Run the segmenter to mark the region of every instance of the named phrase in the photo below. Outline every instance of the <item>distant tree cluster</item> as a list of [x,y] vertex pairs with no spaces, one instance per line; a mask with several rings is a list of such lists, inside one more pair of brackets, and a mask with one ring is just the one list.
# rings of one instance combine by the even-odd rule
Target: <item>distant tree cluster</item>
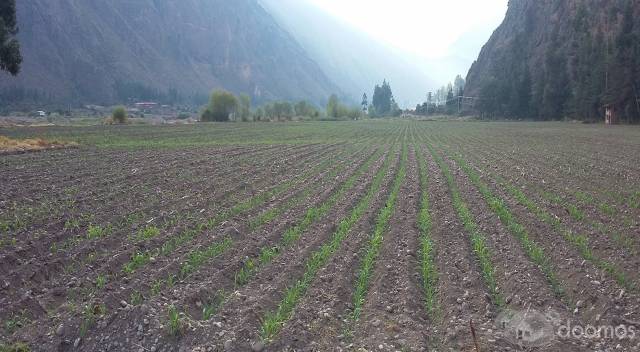
[[459,112],[460,97],[464,96],[465,81],[461,75],[457,75],[452,84],[451,82],[438,89],[435,93],[429,92],[427,96],[427,100],[423,103],[417,105],[414,113],[423,116],[432,115],[455,114]]
[[336,120],[341,119],[357,120],[362,118],[363,114],[359,107],[350,107],[341,103],[336,94],[330,96],[326,109],[326,114],[327,118]]
[[539,64],[531,64],[527,30],[515,35],[507,58],[497,58],[490,76],[482,80],[477,108],[485,118],[529,118],[539,120],[559,119],[568,117],[580,120],[600,120],[604,114],[603,105],[614,105],[619,119],[631,122],[640,122],[640,22],[634,12],[634,0],[622,0],[605,14],[608,26],[595,25],[592,21],[600,19],[600,9],[589,8],[584,2],[580,2],[572,22],[571,35],[561,35],[556,29],[546,48],[544,56]]
[[208,106],[202,111],[201,120],[206,122],[210,122],[214,121],[219,122],[225,122],[230,120],[233,114],[235,114],[239,105],[238,100],[232,93],[222,90],[217,90],[212,93]]
[[201,120],[208,122],[214,121],[216,122],[239,121],[247,122],[250,121],[289,121],[295,118],[314,119],[318,119],[322,117],[321,112],[313,105],[306,101],[300,101],[293,103],[286,101],[279,101],[269,102],[252,110],[251,99],[248,95],[240,94],[237,98],[233,93],[223,90],[215,90],[211,95],[208,105],[204,109],[201,114]]
[[388,117],[399,116],[402,112],[395,100],[390,84],[385,79],[381,85],[376,85],[374,88],[374,92],[371,105],[368,108],[368,112],[369,116],[374,118],[379,117]]
[[22,61],[22,57],[20,53],[20,46],[16,36],[18,31],[16,15],[16,5],[15,0],[2,0],[0,3],[0,71],[6,71],[15,76],[19,73]]

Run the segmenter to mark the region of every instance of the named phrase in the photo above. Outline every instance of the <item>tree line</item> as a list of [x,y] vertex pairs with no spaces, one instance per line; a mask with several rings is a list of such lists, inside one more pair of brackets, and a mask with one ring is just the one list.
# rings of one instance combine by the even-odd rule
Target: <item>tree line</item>
[[251,98],[244,93],[237,96],[230,92],[223,90],[216,90],[212,92],[209,102],[201,113],[201,120],[210,122],[243,121],[284,121],[296,119],[333,120],[357,120],[367,117],[374,118],[399,116],[402,112],[395,100],[390,84],[385,79],[382,84],[375,86],[372,100],[370,105],[366,92],[363,96],[363,100],[360,107],[343,102],[336,94],[332,94],[328,99],[326,106],[322,109],[307,101],[302,100],[297,102],[281,101],[270,102],[254,108],[252,106]]
[[452,83],[450,82],[434,92],[430,92],[427,94],[426,101],[417,105],[413,113],[417,115],[425,116],[432,115],[451,115],[459,113],[461,108],[460,104],[461,102],[460,97],[464,96],[465,80],[461,75],[457,75]]
[[223,90],[216,90],[212,92],[208,105],[202,111],[201,116],[201,120],[206,122],[249,121],[290,121],[296,119],[357,119],[361,117],[360,112],[358,108],[349,108],[341,103],[336,94],[329,98],[325,111],[321,110],[311,103],[303,100],[295,102],[283,101],[278,101],[270,102],[254,108],[252,107],[251,98],[245,94],[241,94],[237,96],[230,92]]

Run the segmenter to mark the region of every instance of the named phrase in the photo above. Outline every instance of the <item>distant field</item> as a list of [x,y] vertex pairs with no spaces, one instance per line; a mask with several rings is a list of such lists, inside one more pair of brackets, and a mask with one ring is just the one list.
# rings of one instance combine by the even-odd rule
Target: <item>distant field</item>
[[[589,324],[635,326],[640,319],[640,127],[547,123],[395,121],[222,124],[155,126],[40,127],[0,129],[0,135],[16,138],[43,138],[80,143],[76,148],[0,156],[0,346],[24,342],[33,351],[154,351],[291,350],[474,351],[476,342],[481,351],[518,350],[518,340],[495,322],[506,310],[552,312],[557,322],[585,326]],[[546,338],[542,350],[582,351],[617,347],[627,351],[638,349],[639,339]]]

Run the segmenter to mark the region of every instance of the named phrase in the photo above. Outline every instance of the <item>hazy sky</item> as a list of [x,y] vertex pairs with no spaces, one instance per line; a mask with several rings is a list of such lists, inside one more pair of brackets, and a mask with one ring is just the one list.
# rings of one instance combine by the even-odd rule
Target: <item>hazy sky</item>
[[[317,0],[308,0],[331,14],[391,46],[407,51],[426,59],[438,59],[453,55],[459,55],[455,50],[460,41],[465,41],[465,36],[477,38],[480,31],[484,34],[478,39],[470,39],[483,42],[477,44],[478,51],[490,34],[501,22],[506,12],[508,0]],[[462,45],[468,48],[469,42]],[[477,57],[478,52],[472,54]]]

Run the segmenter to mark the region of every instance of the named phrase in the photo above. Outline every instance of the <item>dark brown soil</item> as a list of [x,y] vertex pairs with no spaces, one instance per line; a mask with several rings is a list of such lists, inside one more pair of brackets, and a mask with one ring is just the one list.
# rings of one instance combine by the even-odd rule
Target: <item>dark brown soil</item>
[[[5,344],[23,341],[34,351],[151,351],[159,352],[262,351],[465,351],[524,351],[640,351],[639,339],[558,337],[557,325],[640,328],[640,211],[629,198],[640,189],[640,141],[633,130],[546,124],[381,121],[322,126],[330,131],[318,138],[302,123],[292,130],[300,132],[281,144],[231,145],[128,149],[85,147],[0,156],[0,351]],[[261,341],[262,318],[276,309],[287,289],[304,275],[308,258],[332,237],[341,222],[365,195],[386,158],[391,161],[381,187],[339,247],[315,276],[271,341]],[[405,178],[383,238],[358,321],[353,321],[353,297],[361,262],[400,165],[400,145],[409,147]],[[469,235],[455,209],[448,181],[427,147],[432,145],[453,174],[453,180],[478,229],[485,237],[503,307],[492,300]],[[458,152],[525,230],[531,240],[542,249],[564,292],[555,292],[544,272],[527,255],[522,243],[496,213],[454,157]],[[301,222],[309,210],[326,202],[363,164],[368,166],[345,193],[272,261],[258,267],[243,285],[237,285],[235,274],[263,249],[278,245],[284,233]],[[422,191],[428,192],[436,272],[436,310],[427,312],[421,274],[420,235],[417,224]],[[509,193],[499,178],[521,189],[529,199],[561,222],[562,228],[587,236],[591,253],[625,271],[627,283],[621,284],[595,260],[586,260],[578,248]],[[528,345],[499,323],[506,313],[540,313],[553,320],[555,330],[538,345]],[[188,276],[180,276],[180,270],[198,251],[228,238],[232,241],[220,254],[202,261]],[[122,268],[138,252],[154,255],[128,275]],[[421,189],[418,166],[420,158],[427,164],[428,189]],[[167,252],[155,253],[182,234],[194,234]],[[205,227],[207,222],[241,204],[247,207]],[[171,333],[170,306],[178,312],[178,331]],[[252,136],[243,126],[226,127],[231,135]],[[111,228],[107,235],[88,238],[89,228]],[[574,203],[585,216],[576,220],[565,207]],[[174,136],[169,128],[158,133],[175,139],[190,131],[185,127]],[[156,227],[159,232],[145,239],[138,234],[147,227]],[[208,320],[202,318],[206,306],[215,306]],[[135,138],[145,138],[147,131],[135,130]],[[274,124],[275,136],[288,127]],[[606,212],[601,204],[611,205],[613,213]],[[325,142],[305,143],[304,137]]]

